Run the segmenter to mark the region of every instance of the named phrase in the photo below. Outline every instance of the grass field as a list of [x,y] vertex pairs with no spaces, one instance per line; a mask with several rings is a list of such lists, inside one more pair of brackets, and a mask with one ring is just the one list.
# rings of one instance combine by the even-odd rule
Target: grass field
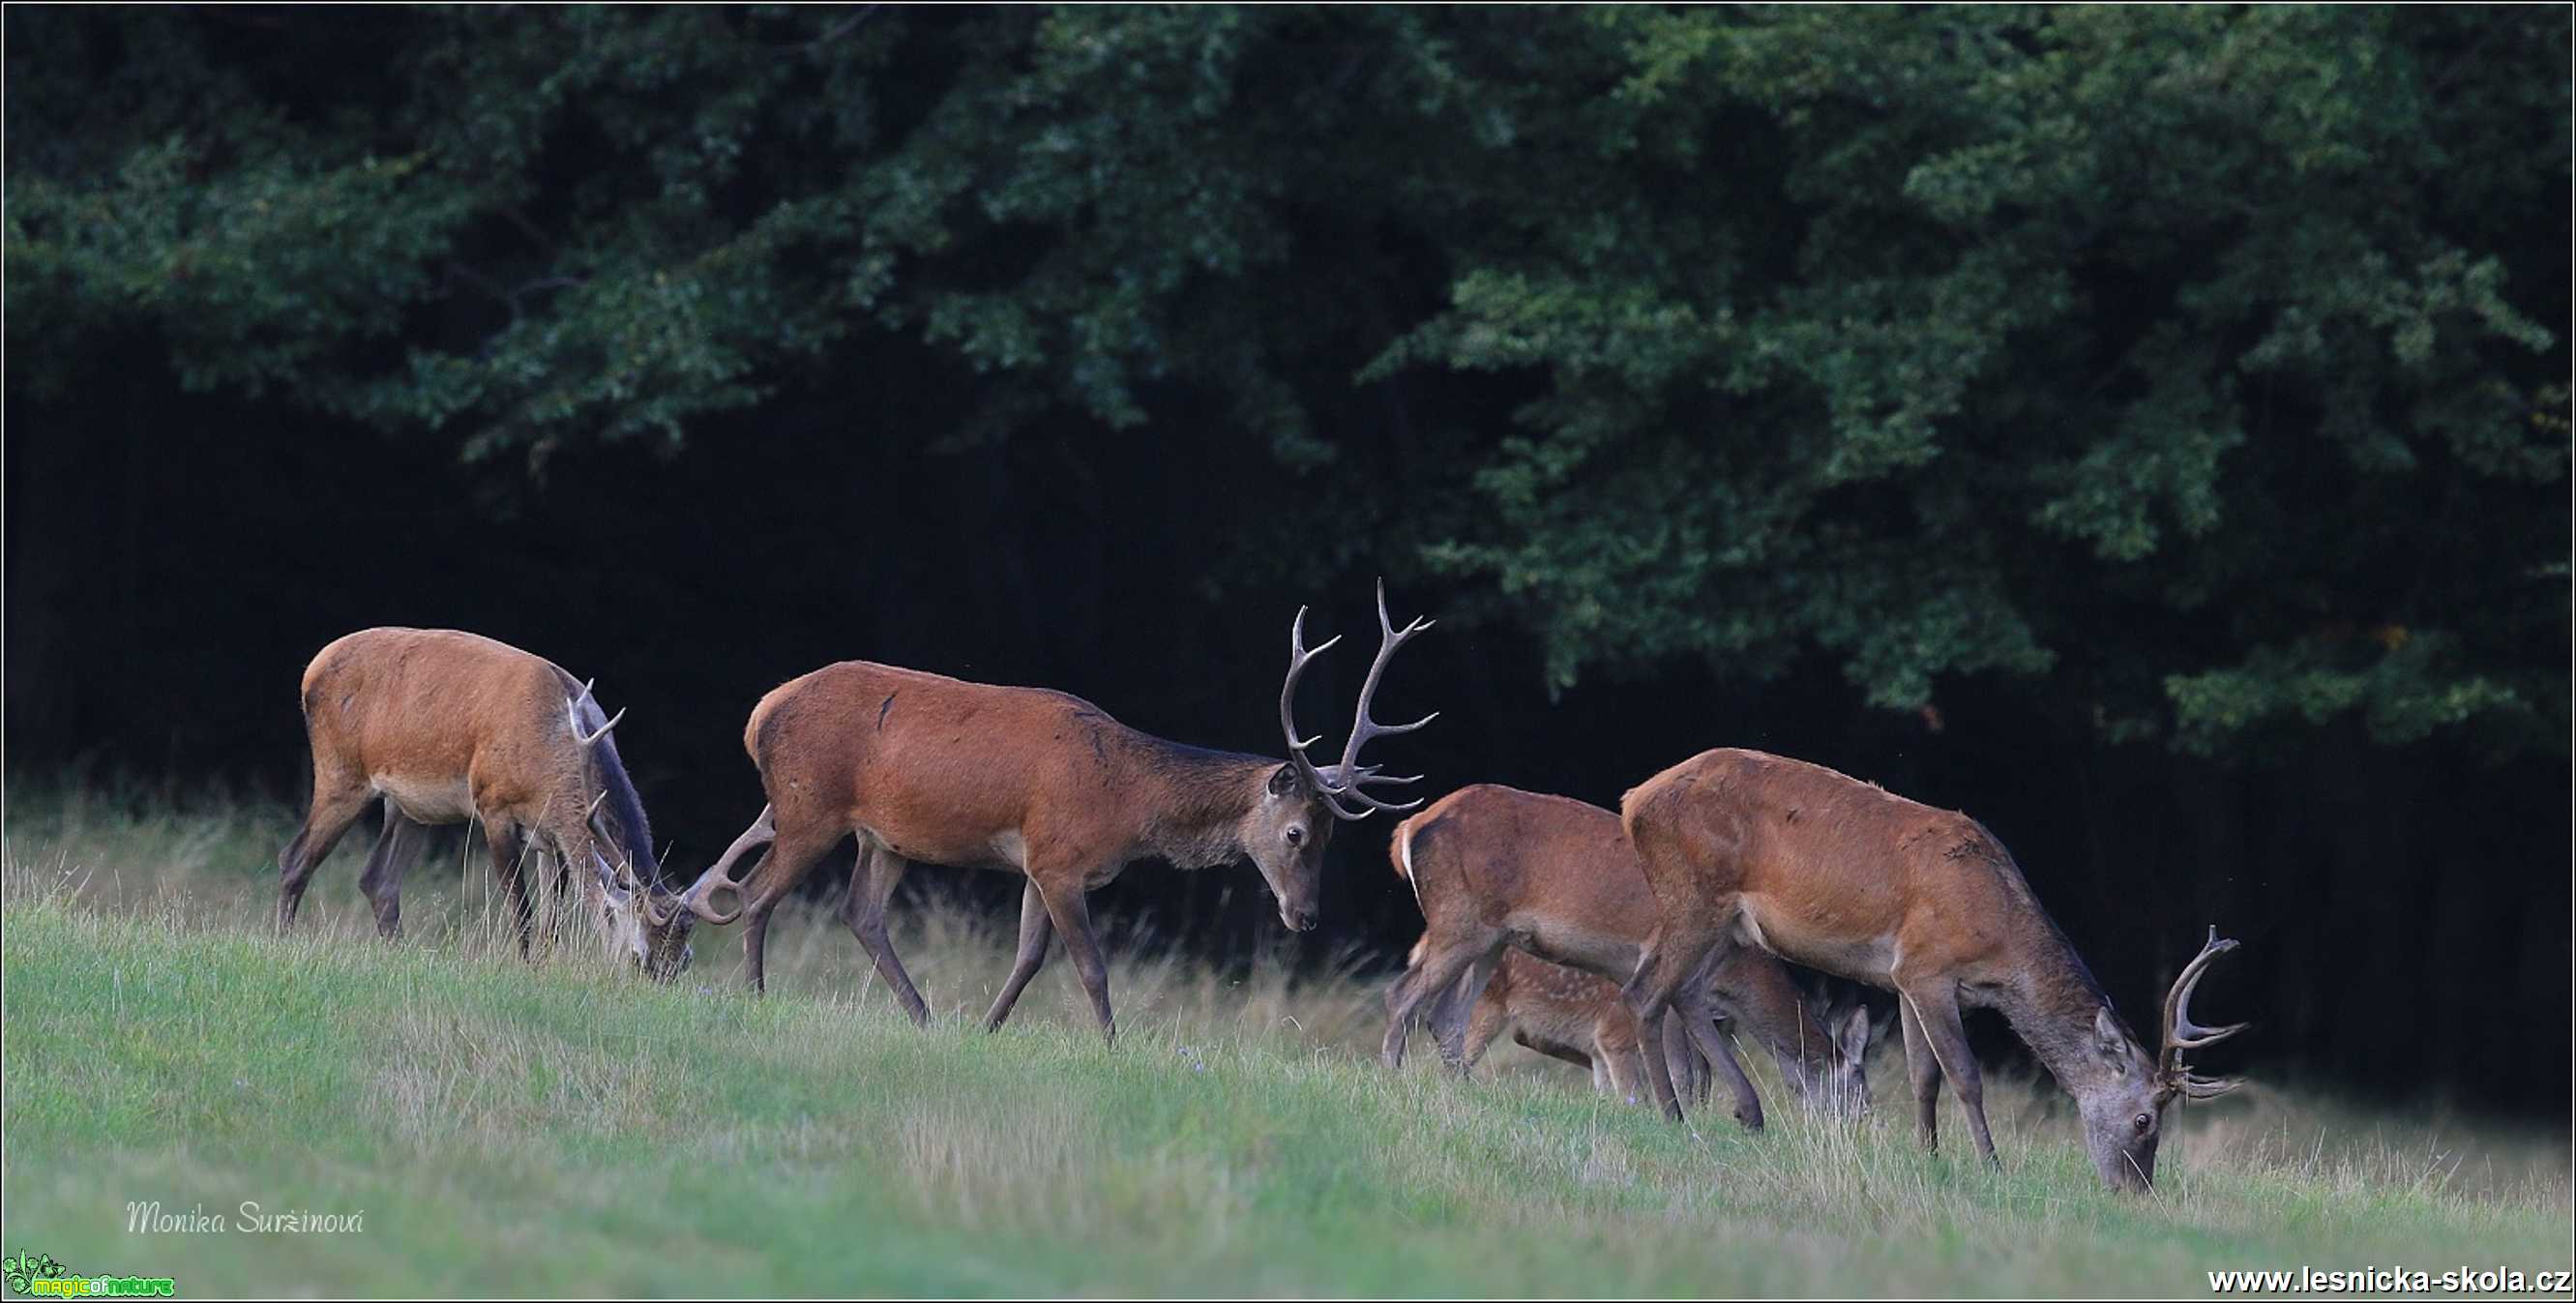
[[[967,1025],[1009,963],[998,929],[949,908],[907,911],[907,959],[944,1016],[926,1033],[900,1019],[843,929],[823,918],[781,921],[769,999],[740,993],[731,930],[700,930],[698,966],[678,985],[651,987],[568,951],[530,966],[502,943],[475,849],[453,844],[411,875],[402,944],[375,941],[354,884],[365,847],[352,841],[321,871],[295,936],[268,935],[274,854],[293,818],[260,804],[14,784],[6,816],[5,1245],[92,1272],[175,1276],[181,1293],[1187,1293],[1200,1294],[2203,1293],[2212,1268],[2568,1266],[2567,1136],[2420,1116],[2376,1116],[2271,1087],[2189,1112],[2146,1200],[2104,1194],[2079,1150],[2063,1099],[2042,1082],[1989,1085],[2003,1167],[1918,1152],[1896,1102],[1901,1065],[1878,1063],[1874,1118],[1833,1125],[1782,1103],[1759,1136],[1716,1118],[1696,1136],[1589,1093],[1582,1075],[1504,1046],[1474,1082],[1374,1066],[1377,991],[1344,976],[1292,983],[1269,961],[1235,981],[1153,954],[1119,960],[1120,1047],[1103,1049],[1058,962],[998,1036]],[[364,1213],[354,1234],[260,1233],[239,1228],[244,1199],[269,1212]],[[129,1234],[129,1202],[231,1219],[227,1232]]]

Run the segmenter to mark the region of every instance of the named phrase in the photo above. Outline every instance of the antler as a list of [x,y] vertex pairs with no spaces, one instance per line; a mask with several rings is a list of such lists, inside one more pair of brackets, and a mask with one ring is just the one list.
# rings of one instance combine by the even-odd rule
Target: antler
[[[748,905],[744,883],[730,876],[729,867],[746,852],[774,840],[774,806],[765,806],[760,816],[680,898],[677,904],[716,926],[730,924],[741,917]],[[728,913],[714,908],[713,897],[718,891],[732,891],[738,900],[737,908]]]
[[1301,741],[1294,717],[1294,697],[1302,674],[1310,661],[1341,640],[1339,634],[1310,650],[1304,645],[1302,627],[1307,608],[1301,606],[1292,623],[1291,659],[1286,673],[1280,700],[1280,715],[1292,764],[1309,784],[1320,790],[1326,785],[1322,775],[1307,757],[1305,749],[1321,739],[1321,734]]
[[2211,1029],[2193,1022],[2187,1005],[2200,979],[2215,958],[2239,947],[2239,941],[2219,937],[2213,924],[2202,950],[2179,975],[2165,1000],[2159,1074],[2165,1089],[2191,1099],[2210,1099],[2229,1092],[2243,1084],[2242,1078],[2209,1078],[2189,1071],[2183,1060],[2184,1052],[2208,1046],[2247,1029],[2249,1022]]
[[[647,922],[657,927],[668,925],[669,918],[656,912],[650,901],[651,892],[644,889],[640,878],[634,872],[632,855],[601,819],[600,812],[609,795],[604,789],[590,804],[583,819],[592,836],[594,869],[604,889],[621,894],[640,893],[639,906]],[[601,851],[602,847],[616,849],[619,855],[613,862]]]
[[[635,872],[633,854],[609,829],[599,816],[608,794],[604,789],[591,803],[585,815],[585,822],[594,839],[595,871],[606,889],[633,895],[636,908],[646,923],[655,928],[667,927],[679,917],[677,904],[656,904],[657,893],[665,900],[673,900],[667,892],[660,892]],[[617,849],[619,853],[613,864],[604,854],[597,853],[597,847],[603,845]],[[663,858],[667,862],[667,847]]]
[[1437,719],[1438,711],[1410,723],[1389,726],[1375,721],[1370,709],[1385,668],[1397,648],[1436,622],[1416,617],[1399,631],[1389,619],[1382,578],[1377,586],[1377,611],[1382,643],[1361,688],[1354,725],[1339,763],[1321,768],[1312,764],[1305,751],[1320,738],[1300,739],[1293,712],[1295,689],[1308,662],[1340,640],[1339,635],[1310,650],[1304,646],[1302,628],[1305,608],[1301,607],[1292,625],[1291,659],[1281,694],[1281,720],[1293,765],[1339,819],[1359,820],[1378,810],[1403,811],[1418,807],[1422,802],[1387,803],[1362,790],[1362,783],[1402,785],[1420,781],[1420,776],[1381,776],[1376,765],[1361,766],[1356,762],[1363,745],[1374,738],[1412,732]]
[[594,732],[585,732],[581,719],[579,707],[582,701],[591,700],[596,679],[584,683],[580,696],[566,699],[567,718],[573,736],[580,745],[587,747],[595,744],[617,726],[626,712],[624,707]]

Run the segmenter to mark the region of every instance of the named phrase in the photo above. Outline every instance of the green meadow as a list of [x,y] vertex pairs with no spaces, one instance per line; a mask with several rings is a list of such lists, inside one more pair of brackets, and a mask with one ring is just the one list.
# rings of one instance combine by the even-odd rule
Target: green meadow
[[[927,1032],[901,1019],[846,932],[821,909],[774,928],[771,995],[743,994],[730,930],[701,928],[692,971],[667,987],[618,974],[569,943],[526,963],[502,937],[476,846],[452,841],[410,875],[401,943],[377,941],[355,887],[363,831],[323,868],[293,935],[272,936],[273,854],[294,816],[260,802],[12,783],[5,843],[5,1251],[51,1255],[76,1272],[175,1277],[181,1297],[242,1294],[1727,1294],[2198,1294],[2218,1268],[2569,1266],[2568,1137],[2435,1110],[2371,1113],[2275,1080],[2186,1114],[2147,1199],[2104,1193],[2079,1150],[2069,1104],[2043,1080],[1990,1084],[2001,1168],[1914,1146],[1894,1050],[1874,1066],[1877,1112],[1855,1123],[1809,1117],[1780,1095],[1762,1134],[1709,1113],[1692,1132],[1590,1092],[1583,1074],[1503,1045],[1465,1082],[1424,1061],[1392,1074],[1374,1064],[1378,989],[1333,967],[1298,981],[1276,954],[1219,974],[1146,945],[1118,956],[1119,1045],[1103,1047],[1062,963],[1052,964],[1001,1034],[971,1024],[1009,964],[1002,928],[927,896],[903,909],[907,960],[942,1015]],[[358,1215],[358,1230],[302,1233],[243,1226],[244,1200],[266,1213]],[[223,1231],[133,1230],[135,1204],[228,1218]]]

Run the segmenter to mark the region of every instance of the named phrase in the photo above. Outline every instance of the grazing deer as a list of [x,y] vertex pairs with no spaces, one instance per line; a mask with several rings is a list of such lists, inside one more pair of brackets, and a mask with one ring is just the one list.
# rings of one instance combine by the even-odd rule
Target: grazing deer
[[[1427,923],[1417,962],[1390,988],[1382,1061],[1400,1067],[1412,1019],[1426,1000],[1441,1000],[1431,1017],[1447,1049],[1508,946],[1616,982],[1629,977],[1656,922],[1657,907],[1617,813],[1578,801],[1490,784],[1463,787],[1399,824],[1388,849],[1397,874],[1412,885]],[[1684,1036],[1729,1087],[1740,1122],[1757,1129],[1763,1120],[1759,1098],[1715,1026],[1720,985],[1755,1007],[1754,1030],[1783,1060],[1784,1074],[1805,1097],[1854,1111],[1862,1099],[1830,1089],[1835,1082],[1857,1078],[1857,1059],[1802,1006],[1787,974],[1765,956],[1678,991],[1688,1016],[1649,1076],[1670,1090],[1666,1058],[1679,1059]],[[1661,1030],[1648,1044],[1665,1044]]]
[[[1550,962],[1522,950],[1506,949],[1468,1017],[1460,1059],[1462,1068],[1477,1064],[1493,1040],[1508,1031],[1520,1045],[1591,1070],[1594,1088],[1636,1102],[1650,1097],[1639,1076],[1640,1033],[1617,984],[1594,974]],[[1785,1079],[1800,1081],[1813,1061],[1806,1055],[1819,1033],[1801,993],[1778,960],[1749,948],[1736,951],[1733,962],[1716,972],[1713,993],[1722,1013],[1769,1048]],[[1866,1106],[1864,1064],[1870,1029],[1867,1011],[1856,1005],[1841,1016],[1827,1016],[1838,1074],[1817,1093]],[[1707,1065],[1693,1051],[1683,1063],[1668,1055],[1678,1094],[1704,1096],[1697,1080]],[[1680,1086],[1684,1071],[1694,1078],[1692,1089]]]
[[[1283,925],[1302,932],[1315,926],[1320,865],[1335,822],[1420,804],[1386,804],[1363,785],[1412,783],[1357,762],[1367,741],[1419,729],[1434,717],[1391,727],[1374,721],[1370,706],[1391,655],[1432,623],[1419,618],[1397,630],[1388,618],[1381,583],[1377,606],[1382,643],[1360,691],[1355,723],[1338,764],[1311,764],[1292,715],[1298,680],[1311,659],[1340,640],[1306,649],[1299,610],[1279,710],[1290,757],[1285,761],[1184,746],[1129,729],[1081,698],[1050,690],[987,685],[868,662],[841,662],[790,681],[764,696],[751,714],[744,740],[770,804],[682,898],[683,906],[718,925],[749,917],[743,943],[751,989],[763,990],[765,936],[771,912],[830,847],[854,832],[861,843],[842,916],[914,1022],[926,1023],[929,1011],[888,940],[884,908],[913,861],[1019,873],[1026,877],[1016,962],[985,1023],[998,1029],[1045,958],[1051,934],[1062,934],[1105,1037],[1115,1042],[1105,968],[1085,897],[1133,861],[1153,856],[1186,870],[1251,860],[1273,893]],[[736,858],[765,843],[769,851],[742,880],[728,873]],[[721,911],[714,899],[733,892],[737,908]]]
[[[1710,750],[1654,776],[1625,795],[1623,819],[1660,907],[1660,922],[1624,992],[1641,1027],[1652,1028],[1706,957],[1747,942],[1800,963],[1897,992],[1921,1142],[1933,1147],[1939,1079],[1946,1077],[1964,1109],[1980,1154],[1993,1158],[1978,1069],[1961,1027],[1962,1007],[1998,1008],[2078,1104],[2089,1152],[2104,1181],[2117,1190],[2150,1187],[2166,1110],[2179,1098],[2210,1099],[2241,1084],[2191,1073],[2182,1055],[2243,1030],[2245,1023],[2211,1030],[2191,1022],[2187,1001],[2209,963],[2238,944],[2211,936],[2166,997],[2160,1055],[2152,1056],[2129,1031],[2086,966],[2040,905],[2011,856],[1985,828],[1962,813],[1932,809],[1820,766],[1748,750]],[[1649,1078],[1668,1114],[1680,1116],[1669,1083],[1650,1061]]]
[[292,924],[312,875],[371,801],[384,800],[384,828],[360,878],[382,936],[398,936],[400,881],[425,826],[479,819],[484,826],[493,872],[514,902],[522,952],[527,954],[535,915],[521,865],[527,837],[540,839],[557,859],[559,891],[578,866],[586,866],[584,897],[598,913],[611,954],[623,953],[656,978],[671,978],[688,963],[691,920],[658,885],[660,874],[642,804],[621,762],[612,731],[623,714],[605,718],[588,685],[541,657],[485,637],[452,630],[373,628],[339,638],[316,655],[302,677],[302,702],[315,777],[308,817],[280,855],[279,928]]

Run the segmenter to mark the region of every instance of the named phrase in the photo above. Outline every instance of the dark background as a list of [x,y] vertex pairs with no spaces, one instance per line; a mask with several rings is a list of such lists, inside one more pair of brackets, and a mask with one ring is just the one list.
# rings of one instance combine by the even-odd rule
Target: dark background
[[[2176,525],[2129,567],[2034,525],[2053,445],[1997,415],[2046,398],[2156,416],[2160,330],[2199,310],[2152,287],[2164,259],[2215,258],[2237,226],[2193,254],[2125,254],[2118,229],[2066,257],[2077,303],[1972,370],[1964,407],[1933,423],[1947,458],[1793,492],[1729,448],[1822,459],[1791,430],[1844,430],[1831,397],[1733,388],[1712,431],[1659,403],[1598,439],[1582,405],[1668,380],[1602,377],[1557,330],[1507,366],[1440,332],[1477,267],[1559,265],[1577,286],[1688,282],[1688,271],[1585,264],[1543,226],[1488,242],[1469,207],[1335,208],[1339,192],[1262,200],[1286,249],[1235,300],[1196,288],[1168,292],[1164,368],[1125,354],[1132,420],[1064,342],[1135,257],[1092,200],[1050,217],[954,222],[973,255],[825,232],[759,251],[767,295],[692,332],[759,340],[837,311],[849,319],[811,349],[747,350],[747,397],[683,378],[550,408],[433,391],[402,350],[554,378],[613,363],[547,352],[524,326],[557,311],[566,334],[656,313],[584,296],[740,234],[788,184],[752,177],[625,245],[591,179],[643,163],[560,105],[504,193],[476,194],[463,163],[439,193],[326,194],[310,155],[342,131],[456,150],[422,122],[499,111],[452,86],[514,66],[607,65],[569,104],[712,102],[724,69],[658,81],[644,53],[717,41],[877,42],[855,59],[877,113],[854,157],[903,161],[986,69],[1039,83],[1064,48],[1042,21],[1146,43],[1143,66],[1222,26],[1250,44],[1221,123],[1276,111],[1253,94],[1298,56],[1433,40],[1498,84],[1576,31],[1484,45],[1518,19],[1136,14],[671,17],[713,28],[656,34],[645,15],[297,17],[263,11],[23,16],[10,11],[7,757],[13,784],[77,765],[303,796],[297,676],[325,641],[374,623],[471,628],[598,680],[676,875],[694,875],[761,805],[740,726],[762,691],[827,661],[855,657],[1082,694],[1136,728],[1196,744],[1280,755],[1273,710],[1291,614],[1311,603],[1310,637],[1351,636],[1310,674],[1300,719],[1337,743],[1371,646],[1369,584],[1387,575],[1394,614],[1443,617],[1391,670],[1380,714],[1442,718],[1374,757],[1441,790],[1491,780],[1600,802],[1705,746],[1746,745],[1817,761],[1988,824],[2135,1023],[2212,922],[2247,945],[2204,985],[2207,1010],[2260,1028],[2213,1064],[2377,1095],[2557,1114],[2569,1093],[2565,134],[2501,104],[2421,159],[2370,136],[2376,184],[2424,195],[2558,151],[2538,207],[2468,219],[2432,200],[2406,241],[2451,240],[2510,269],[2503,298],[2545,328],[2536,349],[2472,344],[2362,402],[2410,455],[2377,479],[2321,397],[2405,371],[2366,351],[2277,389],[2217,366],[2250,437],[2215,468],[2221,524]],[[1723,296],[1751,308],[1833,282],[1829,200],[1797,192],[1795,159],[1817,151],[1774,97],[1714,93],[1696,128],[1742,152],[1776,151],[1788,185],[1744,199],[1804,261],[1747,256]],[[1783,546],[1676,593],[1651,548],[1626,570],[1592,563],[1664,528],[1726,540],[1660,500],[1674,482],[1751,520],[1764,502],[1797,502],[1780,538],[1893,544],[1872,566]],[[2457,24],[2292,35],[2386,41],[2428,102],[2521,81],[2565,117],[2564,13],[2554,56],[2515,62],[2533,35]],[[1249,873],[1137,867],[1101,905],[1186,923],[1189,944],[1229,960],[1277,928]],[[1354,943],[1395,964],[1420,920],[1384,861],[1385,818],[1341,830],[1311,961]],[[273,184],[276,203],[411,205],[444,244],[247,235],[203,214]],[[960,344],[922,284],[1018,298],[1050,343],[1046,365],[1014,373]],[[1246,328],[1297,411],[1259,428],[1233,376],[1189,350],[1248,308],[1313,314],[1306,334]],[[2055,660],[1980,657],[2012,634],[1870,636],[1992,580]],[[2537,470],[2498,473],[2421,396],[2502,383]],[[366,259],[416,269],[380,292],[411,303],[378,328],[344,286],[280,308],[258,297]],[[775,288],[836,279],[892,248],[900,310],[817,309]],[[1950,67],[1957,13],[1875,30],[1887,63]],[[2195,717],[2171,677],[2248,666],[2240,720]],[[1582,469],[1523,501],[1491,477],[1520,472],[1531,440],[1577,446]],[[1820,589],[1842,604],[1748,639],[1704,622]],[[239,289],[136,289],[116,276],[179,250]],[[2108,387],[2055,367],[2049,339],[2080,333],[2129,362]],[[521,222],[608,231],[581,253],[510,247]],[[167,126],[194,160],[155,180],[130,164]],[[1579,123],[1609,84],[1578,66],[1554,102]],[[1354,159],[1378,126],[1321,122],[1319,152]],[[1973,527],[1927,504],[1964,463]],[[1420,327],[1431,334],[1395,373],[1352,377]],[[1860,15],[1767,36],[1823,50]],[[524,290],[506,310],[454,286],[494,275]],[[2083,39],[2033,18],[1998,49]],[[1560,191],[1538,162],[1485,184]],[[2133,438],[2132,486],[2174,473]],[[845,71],[827,66],[774,96],[813,98]],[[2396,664],[2412,630],[2452,659]],[[1099,258],[1066,281],[1043,269],[1066,249]],[[583,285],[547,308],[549,257]],[[1974,559],[1976,575],[1908,568],[1932,554]],[[775,149],[811,163],[830,143],[792,135]],[[1934,233],[1964,249],[2007,238],[1984,229]],[[178,214],[118,224],[99,202]],[[1132,133],[1152,106],[1128,99],[1110,116]]]

